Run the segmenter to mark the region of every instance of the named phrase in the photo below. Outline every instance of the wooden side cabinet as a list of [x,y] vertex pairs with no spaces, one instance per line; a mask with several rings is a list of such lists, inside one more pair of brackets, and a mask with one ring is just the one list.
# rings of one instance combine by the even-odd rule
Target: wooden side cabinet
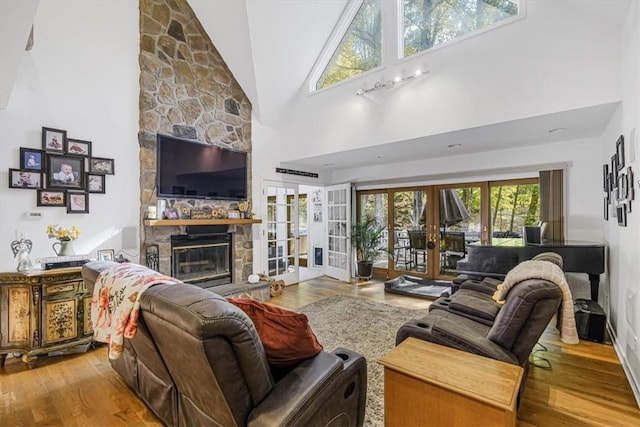
[[41,271],[26,273],[14,272],[0,273],[0,367],[4,365],[8,353],[22,354],[22,360],[33,368],[39,355],[92,342],[92,331],[90,315],[91,297],[82,280],[80,267],[71,268]]

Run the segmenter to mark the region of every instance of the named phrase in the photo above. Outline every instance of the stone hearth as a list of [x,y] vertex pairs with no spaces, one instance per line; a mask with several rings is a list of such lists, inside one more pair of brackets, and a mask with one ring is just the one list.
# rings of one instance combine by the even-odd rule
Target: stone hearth
[[[140,97],[140,131],[138,137],[140,149],[140,215],[143,220],[148,206],[156,206],[156,133],[172,134],[179,137],[195,139],[201,143],[217,145],[249,152],[249,164],[248,179],[251,183],[251,104],[199,22],[186,0],[140,0]],[[229,225],[228,232],[233,233],[234,283],[244,282],[252,271],[252,233],[250,225]],[[170,275],[171,267],[170,235],[184,234],[183,226],[157,227],[141,227],[142,249],[147,244],[159,244],[159,268],[162,273]],[[237,202],[182,199],[168,199],[167,208],[176,208],[184,216],[193,208],[212,208],[237,209]],[[247,192],[251,201],[251,187]]]

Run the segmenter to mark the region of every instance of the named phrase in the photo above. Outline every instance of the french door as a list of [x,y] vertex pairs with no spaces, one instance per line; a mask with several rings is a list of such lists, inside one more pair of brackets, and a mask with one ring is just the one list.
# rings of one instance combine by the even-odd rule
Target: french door
[[262,215],[266,220],[263,238],[263,245],[266,249],[264,263],[266,267],[268,276],[279,280],[284,280],[287,285],[297,283],[299,279],[299,226],[298,203],[298,184],[266,181],[262,184],[266,210]]
[[350,184],[345,184],[326,187],[325,192],[327,200],[326,202],[327,214],[327,239],[325,245],[327,249],[327,260],[326,275],[347,282],[351,280],[351,270],[352,264],[350,235],[351,231],[351,188]]
[[388,249],[391,255],[374,263],[374,275],[395,277],[401,274],[409,274],[425,278],[450,278],[455,275],[455,264],[466,255],[466,245],[488,237],[488,185],[484,183],[462,184],[358,191],[358,218],[361,219],[368,215],[376,217],[380,224],[387,224]]
[[434,199],[435,190],[432,186],[413,188],[390,189],[390,198],[393,202],[389,207],[389,220],[390,250],[393,254],[393,261],[389,263],[389,276],[394,277],[400,274],[410,274],[428,278],[436,277],[438,270],[438,247],[437,220]]

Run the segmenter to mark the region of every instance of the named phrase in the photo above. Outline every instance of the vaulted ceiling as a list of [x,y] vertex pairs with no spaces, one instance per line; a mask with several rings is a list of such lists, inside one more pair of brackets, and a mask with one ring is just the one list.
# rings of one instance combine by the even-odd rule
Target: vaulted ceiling
[[[225,1],[188,0],[208,33],[251,100],[257,117],[263,124],[277,128],[287,121],[287,108],[296,97],[310,96],[306,87],[306,81],[313,66],[347,4],[346,0],[259,0]],[[615,103],[553,113],[525,119],[434,135],[365,148],[294,159],[282,165],[310,169],[326,169],[326,164],[336,169],[348,168],[360,164],[363,158],[369,159],[370,164],[403,161],[417,157],[436,157],[576,139],[600,136],[616,108]],[[588,26],[593,21],[619,34],[624,24],[630,0],[555,0],[563,3]],[[447,147],[453,142],[463,144],[455,153]],[[565,128],[564,132],[550,133],[546,131],[558,128]],[[545,0],[527,0],[532,2]]]
[[[347,0],[188,0],[202,24],[251,101],[257,118],[263,125],[278,128],[286,119],[287,109],[296,97],[307,96],[306,81],[311,70],[346,5]],[[432,145],[438,150],[450,139],[460,139],[482,141],[490,134],[501,136],[492,139],[491,144],[475,144],[470,150],[500,149],[502,142],[529,144],[530,137],[521,131],[531,125],[548,128],[563,127],[562,121],[566,120],[573,124],[567,131],[577,133],[551,137],[546,142],[552,142],[554,138],[570,139],[600,135],[614,109],[598,107],[594,109],[587,109],[535,118],[536,122],[504,123],[494,129],[486,128],[462,130],[456,134],[434,136],[441,143]],[[0,69],[0,108],[6,108],[39,1],[35,0],[1,0],[0,5],[0,47],[2,54]],[[576,14],[584,16],[587,23],[591,20],[606,21],[611,31],[620,31],[631,0],[598,0],[566,1],[574,9]],[[338,160],[347,168],[350,161],[357,161],[361,152],[340,153],[340,160],[328,155],[299,160],[301,165],[318,166]],[[385,150],[385,162],[390,161],[394,153],[401,151],[390,147],[378,147]],[[406,141],[407,147],[402,153],[411,153],[410,146],[413,141]]]
[[277,125],[287,105],[299,92],[305,90],[304,84],[317,58],[338,20],[346,4],[347,0],[250,0],[230,1],[188,0],[198,18],[250,99],[256,114],[265,125]]

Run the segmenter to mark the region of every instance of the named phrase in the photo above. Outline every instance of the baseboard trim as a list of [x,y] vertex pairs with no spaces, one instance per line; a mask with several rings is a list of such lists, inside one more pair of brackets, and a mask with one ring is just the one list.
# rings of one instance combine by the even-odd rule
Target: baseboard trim
[[615,332],[611,326],[611,325],[607,320],[607,329],[611,337],[614,349],[621,363],[622,368],[629,383],[635,398],[638,408],[640,408],[640,388],[638,383],[634,377],[633,373],[629,367],[625,354],[624,350],[620,346],[617,339]]

